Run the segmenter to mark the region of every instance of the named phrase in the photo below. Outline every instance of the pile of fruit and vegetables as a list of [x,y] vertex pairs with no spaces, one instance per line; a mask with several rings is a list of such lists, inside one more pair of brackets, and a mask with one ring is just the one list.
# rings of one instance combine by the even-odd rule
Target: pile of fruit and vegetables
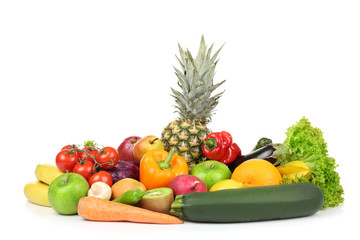
[[301,217],[311,215],[324,208],[335,207],[344,201],[342,189],[335,159],[328,156],[327,145],[319,128],[312,126],[309,120],[304,117],[287,129],[284,141],[280,143],[273,143],[271,138],[260,138],[251,152],[244,154],[228,130],[211,131],[207,126],[223,92],[213,94],[225,81],[215,84],[213,82],[218,55],[221,48],[212,55],[213,45],[208,49],[202,36],[199,50],[196,57],[179,45],[180,54],[178,58],[181,69],[174,68],[180,91],[171,88],[179,118],[169,123],[159,135],[130,136],[123,139],[118,146],[103,146],[93,141],[86,141],[82,144],[64,145],[54,157],[54,163],[38,164],[35,170],[36,180],[25,185],[24,194],[31,203],[52,208],[61,215],[79,215],[85,219],[93,221],[119,221],[166,224],[179,224],[185,221],[206,222],[243,222]]

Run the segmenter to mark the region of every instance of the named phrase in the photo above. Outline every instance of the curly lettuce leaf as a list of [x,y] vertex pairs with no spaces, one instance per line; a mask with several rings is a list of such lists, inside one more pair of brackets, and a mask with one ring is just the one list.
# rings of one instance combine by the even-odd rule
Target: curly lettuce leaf
[[282,179],[281,183],[284,184],[300,183],[306,183],[310,182],[309,179],[306,178],[302,176],[296,176],[295,179],[291,178],[286,177],[288,176],[283,176]]
[[291,150],[291,154],[284,155],[284,157],[280,160],[282,165],[284,165],[291,161],[300,160],[305,162],[310,168],[312,172],[309,181],[314,184],[315,184],[323,191],[324,197],[324,203],[323,207],[335,207],[344,201],[343,195],[344,191],[340,183],[340,176],[335,170],[338,165],[336,164],[335,159],[328,156],[327,144],[324,139],[322,131],[318,128],[312,126],[308,119],[307,120],[304,116],[299,122],[287,129],[286,133],[287,137],[283,144]]

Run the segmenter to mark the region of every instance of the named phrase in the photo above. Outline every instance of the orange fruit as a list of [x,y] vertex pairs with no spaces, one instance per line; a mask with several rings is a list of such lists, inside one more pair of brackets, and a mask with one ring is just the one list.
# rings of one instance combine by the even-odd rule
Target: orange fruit
[[251,159],[244,162],[237,167],[234,171],[231,178],[236,181],[244,183],[244,187],[266,186],[271,185],[279,185],[282,179],[281,175],[277,168],[272,164],[266,160],[258,159]]

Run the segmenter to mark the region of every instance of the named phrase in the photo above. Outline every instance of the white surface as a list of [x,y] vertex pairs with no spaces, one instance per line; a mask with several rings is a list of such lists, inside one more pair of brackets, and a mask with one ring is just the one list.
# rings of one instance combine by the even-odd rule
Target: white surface
[[[360,47],[360,10],[358,1],[240,1],[127,1],[73,1],[0,1],[0,11],[1,149],[2,175],[1,212],[5,223],[1,228],[4,236],[8,233],[15,236],[32,236],[38,239],[109,238],[130,239],[147,236],[153,238],[218,237],[233,236],[240,239],[258,238],[275,239],[284,238],[291,239],[339,237],[356,229],[355,220],[359,213],[358,201],[359,197],[358,171],[359,167],[359,87],[354,84],[359,81]],[[336,159],[345,193],[345,202],[339,207],[322,211],[310,217],[288,220],[233,224],[199,224],[187,222],[183,225],[167,226],[125,223],[99,223],[86,221],[77,216],[59,216],[51,209],[33,205],[27,202],[23,194],[24,183],[35,180],[34,170],[37,163],[54,163],[56,154],[63,145],[82,142],[90,139],[102,144],[117,147],[124,138],[131,135],[159,135],[164,126],[176,117],[169,87],[178,88],[172,66],[178,66],[175,56],[178,52],[177,42],[196,53],[202,33],[208,43],[215,42],[216,48],[226,43],[221,53],[215,81],[228,80],[221,89],[226,89],[209,127],[215,131],[228,129],[246,154],[260,137],[267,136],[278,142],[283,142],[287,128],[306,115],[315,127],[321,128],[328,143],[329,155]]]

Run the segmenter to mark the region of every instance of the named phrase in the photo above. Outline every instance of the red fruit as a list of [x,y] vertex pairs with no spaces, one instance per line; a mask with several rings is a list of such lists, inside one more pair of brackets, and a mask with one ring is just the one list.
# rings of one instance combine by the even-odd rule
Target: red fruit
[[94,164],[95,164],[94,159],[90,157],[90,156],[94,157],[95,158],[98,154],[99,152],[100,151],[93,147],[85,147],[81,150],[87,151],[86,152],[90,155],[89,157],[85,152],[80,152],[82,151],[77,152],[78,155],[80,160],[83,161],[88,161],[93,163]]
[[71,153],[67,150],[63,150],[59,152],[56,157],[56,165],[62,172],[66,172],[67,171],[71,172],[73,168],[78,161],[79,159],[77,153]]
[[104,169],[110,169],[112,168],[118,163],[119,159],[119,155],[116,149],[112,147],[106,147],[102,148],[99,154],[99,155],[95,158],[97,163]]
[[61,150],[66,150],[71,151],[69,150],[74,150],[78,149],[77,145],[73,144],[69,145],[67,145],[62,148]]
[[132,162],[136,162],[136,159],[134,158],[133,151],[135,145],[141,138],[142,137],[134,136],[130,136],[123,140],[123,141],[119,146],[117,149],[118,152],[120,157],[120,160],[123,160]]
[[72,171],[74,173],[80,174],[81,175],[87,180],[91,177],[94,169],[93,170],[94,164],[90,161],[85,161],[82,163],[77,163],[74,167]]
[[92,183],[99,182],[99,181],[103,182],[107,184],[111,187],[113,183],[112,177],[111,176],[108,172],[104,171],[99,171],[90,177],[88,181],[91,188]]

